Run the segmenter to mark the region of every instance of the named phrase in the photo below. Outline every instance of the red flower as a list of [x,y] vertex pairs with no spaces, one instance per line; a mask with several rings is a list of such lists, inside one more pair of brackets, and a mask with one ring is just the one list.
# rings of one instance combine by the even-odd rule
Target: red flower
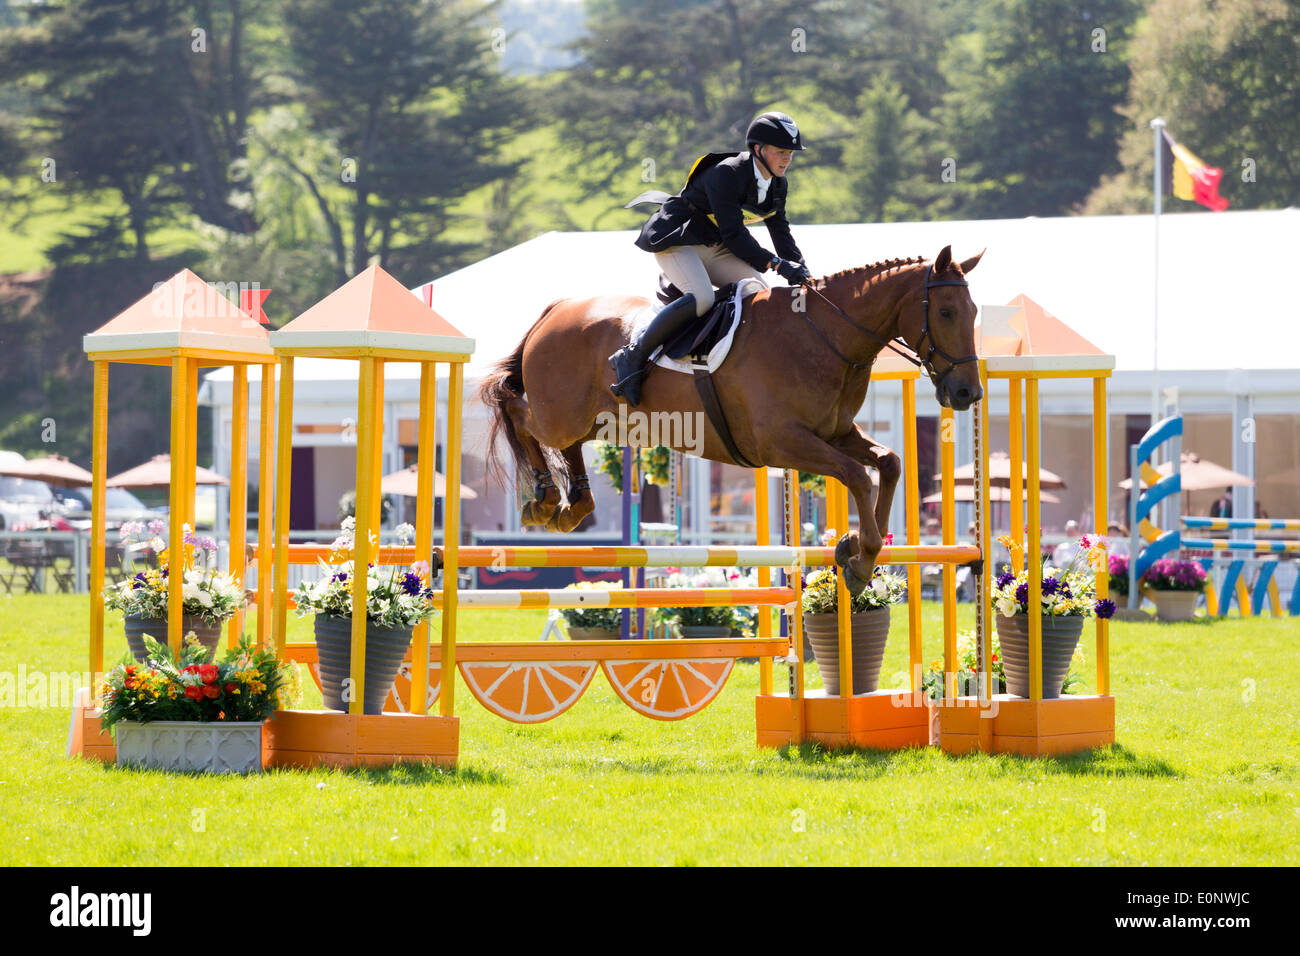
[[195,700],[201,699],[203,695],[203,688],[195,685],[190,685],[185,688],[186,697]]
[[215,699],[220,696],[221,690],[218,686],[210,684],[200,689],[209,699]]
[[199,672],[205,684],[209,684],[214,683],[218,675],[218,670],[217,666],[208,664],[199,666]]
[[136,665],[130,664],[125,667],[125,674],[134,674],[136,670]]
[[225,692],[229,694],[233,694],[237,692],[238,688],[238,684],[234,682],[230,682],[225,685]]

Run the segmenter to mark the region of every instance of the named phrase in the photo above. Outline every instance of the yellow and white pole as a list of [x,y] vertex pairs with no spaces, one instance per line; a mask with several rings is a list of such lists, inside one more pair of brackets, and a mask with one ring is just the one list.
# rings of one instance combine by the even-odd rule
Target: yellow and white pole
[[444,716],[454,716],[456,619],[458,604],[458,588],[460,524],[461,443],[463,416],[464,363],[450,363],[445,459],[447,492],[444,505],[444,558],[442,615],[442,679],[440,697],[440,713]]
[[109,362],[97,359],[93,364],[92,491],[89,588],[90,594],[89,670],[91,681],[90,698],[98,699],[104,665],[104,600],[103,595],[106,555],[106,485],[107,455],[108,384]]
[[278,364],[268,362],[260,365],[259,404],[259,471],[257,550],[257,591],[258,597],[256,646],[263,650],[272,642],[272,600],[275,576],[272,543],[275,493],[275,375]]
[[375,418],[376,370],[378,359],[364,355],[360,360],[358,387],[358,406],[354,537],[353,558],[350,675],[350,694],[343,695],[351,714],[358,715],[364,712],[367,607],[368,599],[368,567],[372,552],[370,534],[378,525],[373,484],[375,470],[374,461],[377,439]]
[[[247,518],[248,410],[248,366],[242,362],[233,366],[232,413],[229,510],[228,571],[238,583],[242,594],[245,585],[246,561],[245,551]],[[241,601],[240,608],[227,624],[227,647],[235,647],[243,631],[245,613]],[[220,422],[216,422],[213,427],[220,428]]]
[[[770,546],[770,530],[769,473],[767,467],[761,467],[754,470],[757,544],[761,546]],[[760,678],[759,694],[764,695],[771,695],[773,682],[772,657],[764,655],[759,658]],[[768,638],[772,635],[771,608],[761,607],[757,609],[757,637]],[[769,587],[771,583],[771,568],[761,566],[758,570],[758,586]]]
[[[911,547],[918,547],[920,543],[920,510],[918,444],[916,416],[916,378],[902,380],[904,439],[904,490],[906,530],[906,542]],[[921,566],[911,563],[907,568],[907,591],[909,614],[909,662],[913,694],[920,694],[922,690],[923,666],[923,637],[921,603]]]
[[[436,380],[437,362],[422,362],[421,369],[417,447],[417,480],[415,553],[418,560],[428,561],[432,550],[432,524],[435,505],[436,429]],[[414,628],[413,640],[410,713],[422,715],[427,712],[427,691],[430,623],[426,619]],[[449,487],[444,494],[452,494]]]
[[[1030,699],[1042,700],[1042,578],[1040,508],[1040,450],[1039,383],[1036,373],[1030,372],[1026,382],[1026,413],[1025,430],[1028,455],[1028,530],[1025,557],[1028,574],[1028,622],[1030,686]],[[1013,463],[1012,473],[1017,471]]]
[[[1103,376],[1093,377],[1093,461],[1094,521],[1095,535],[1099,537],[1104,535],[1108,526],[1108,419],[1106,380]],[[1098,617],[1096,621],[1096,691],[1098,695],[1109,695],[1109,621]],[[1109,586],[1108,555],[1101,555],[1102,566],[1095,569],[1095,592],[1098,600],[1108,598]]]
[[[274,514],[274,581],[271,595],[261,596],[261,607],[271,606],[271,634],[269,650],[279,656],[287,643],[288,557],[291,500],[294,373],[294,359],[290,355],[280,359],[280,369],[275,483],[276,495]],[[263,381],[264,392],[270,392],[270,383]]]
[[[952,545],[956,543],[955,524],[955,414],[951,408],[945,407],[941,409],[940,432],[942,540],[943,545]],[[956,674],[958,662],[956,644],[956,569],[952,563],[944,563],[942,570],[942,592],[945,698],[956,697]]]

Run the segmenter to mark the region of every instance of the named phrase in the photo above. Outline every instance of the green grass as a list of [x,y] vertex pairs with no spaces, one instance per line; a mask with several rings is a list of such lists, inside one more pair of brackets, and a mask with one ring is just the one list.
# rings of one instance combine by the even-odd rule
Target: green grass
[[[669,864],[936,864],[1293,865],[1298,862],[1300,718],[1295,701],[1300,623],[1293,619],[1232,620],[1179,625],[1115,623],[1112,640],[1113,691],[1117,699],[1117,747],[1067,758],[949,757],[931,749],[886,753],[762,752],[753,745],[757,665],[739,665],[718,700],[697,717],[672,724],[644,719],[620,703],[599,674],[572,711],[535,728],[509,724],[486,713],[460,683],[461,763],[455,773],[425,767],[363,772],[275,772],[233,779],[128,771],[65,757],[68,712],[61,708],[0,706],[0,841],[9,864]],[[85,596],[0,596],[0,672],[84,670],[88,608]],[[533,612],[466,612],[467,639],[533,639],[544,620]],[[904,647],[899,615],[884,674],[902,669]],[[938,652],[939,607],[926,605],[927,655]],[[110,657],[126,650],[118,621],[109,617]],[[294,620],[293,639],[307,639],[311,622]],[[961,606],[959,626],[971,625],[971,607]]]

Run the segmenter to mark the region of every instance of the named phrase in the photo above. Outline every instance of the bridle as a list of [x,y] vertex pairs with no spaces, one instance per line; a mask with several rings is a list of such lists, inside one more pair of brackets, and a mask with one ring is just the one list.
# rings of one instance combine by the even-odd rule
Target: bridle
[[[936,390],[955,368],[968,362],[977,361],[978,356],[973,354],[959,359],[952,356],[936,345],[929,329],[929,292],[931,288],[943,286],[969,287],[966,279],[943,280],[935,281],[931,279],[933,264],[928,264],[926,270],[923,287],[923,320],[921,334],[915,351],[919,356],[921,344],[929,338],[929,348],[924,356],[919,358],[897,347],[893,341],[897,341],[910,348],[901,335],[892,341],[857,323],[833,302],[809,283],[804,286],[813,292],[847,323],[889,348],[918,368],[924,368]],[[812,321],[805,311],[802,316],[812,329],[843,362],[855,370],[869,369],[872,363],[856,363],[841,353]],[[949,366],[941,373],[937,373],[932,360],[937,355],[947,361]]]

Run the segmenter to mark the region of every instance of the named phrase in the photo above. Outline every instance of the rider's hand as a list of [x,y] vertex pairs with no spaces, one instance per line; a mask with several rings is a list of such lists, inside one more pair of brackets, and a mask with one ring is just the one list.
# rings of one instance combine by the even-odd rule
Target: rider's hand
[[808,269],[803,263],[780,259],[775,267],[777,272],[792,285],[800,285],[809,281],[811,277]]

